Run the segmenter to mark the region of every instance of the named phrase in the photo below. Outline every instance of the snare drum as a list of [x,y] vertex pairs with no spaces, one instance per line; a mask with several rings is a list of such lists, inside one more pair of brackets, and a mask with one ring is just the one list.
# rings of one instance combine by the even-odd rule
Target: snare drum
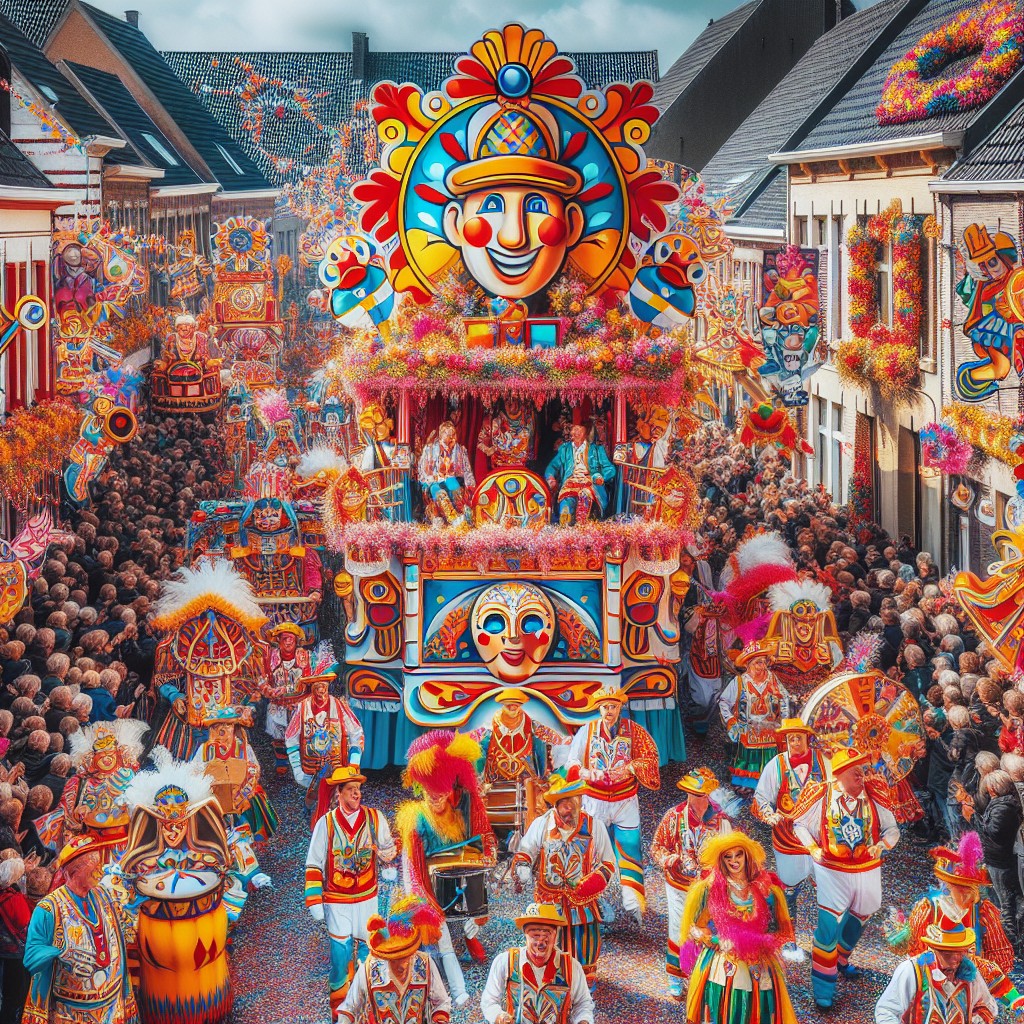
[[484,796],[484,801],[488,818],[494,830],[513,831],[520,825],[520,819],[522,811],[518,803],[518,788],[515,782],[501,782],[493,784]]
[[488,917],[488,898],[486,886],[486,879],[489,869],[483,865],[464,863],[431,868],[431,882],[435,898],[449,921],[457,921]]

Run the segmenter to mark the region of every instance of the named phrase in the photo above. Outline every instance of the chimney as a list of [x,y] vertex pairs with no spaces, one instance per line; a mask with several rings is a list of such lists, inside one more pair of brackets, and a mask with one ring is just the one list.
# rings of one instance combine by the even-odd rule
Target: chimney
[[358,81],[364,81],[367,76],[367,63],[369,50],[368,37],[365,32],[352,32],[352,79]]
[[139,27],[139,10],[126,10],[124,13],[126,22],[135,28]]

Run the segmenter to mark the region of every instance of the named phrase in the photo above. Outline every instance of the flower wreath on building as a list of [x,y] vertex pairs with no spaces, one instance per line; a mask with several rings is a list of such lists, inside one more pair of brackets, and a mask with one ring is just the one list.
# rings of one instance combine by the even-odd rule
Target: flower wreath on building
[[[919,337],[922,313],[921,237],[934,229],[934,219],[904,214],[898,199],[881,213],[870,218],[865,227],[858,224],[851,228],[847,240],[850,262],[848,289],[850,306],[849,319],[852,338],[840,343],[836,362],[842,381],[865,390],[877,389],[882,398],[891,403],[905,402],[919,378]],[[892,244],[892,323],[881,322],[876,284],[877,268],[886,246]]]
[[[879,124],[894,124],[926,119],[939,114],[969,110],[982,105],[994,96],[1019,67],[1024,56],[1024,17],[1014,0],[989,0],[981,5],[967,7],[939,28],[925,34],[907,54],[893,65],[884,84],[876,115]],[[956,74],[943,74],[952,64],[972,56],[976,58]]]

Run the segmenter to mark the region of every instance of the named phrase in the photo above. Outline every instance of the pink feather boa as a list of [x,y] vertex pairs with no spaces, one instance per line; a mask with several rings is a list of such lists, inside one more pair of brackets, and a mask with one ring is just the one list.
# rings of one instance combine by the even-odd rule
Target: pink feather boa
[[748,918],[740,916],[730,896],[727,878],[719,871],[715,871],[709,892],[708,912],[720,941],[731,943],[732,950],[724,954],[748,964],[766,962],[776,955],[784,940],[779,932],[769,932],[771,914],[767,898],[775,877],[770,872],[761,872],[751,883],[751,891],[753,898],[753,915]]

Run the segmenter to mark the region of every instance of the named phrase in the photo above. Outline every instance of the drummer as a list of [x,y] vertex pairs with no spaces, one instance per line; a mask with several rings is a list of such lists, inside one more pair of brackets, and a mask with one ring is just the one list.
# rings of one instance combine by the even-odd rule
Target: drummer
[[568,953],[558,948],[558,934],[568,923],[561,910],[553,904],[533,903],[514,921],[524,932],[525,944],[498,954],[492,963],[481,1001],[483,1015],[488,1024],[545,1024],[553,1019],[563,1024],[593,1024],[595,1018],[593,1001],[582,965]]
[[[362,805],[362,785],[367,779],[352,765],[338,765],[326,780],[335,795],[334,807],[315,823],[305,865],[305,903],[315,921],[326,921],[330,944],[330,1003],[333,1016],[344,1001],[358,962],[362,962],[367,952],[367,921],[379,911],[378,860],[389,865],[398,853],[384,814]],[[390,872],[394,877],[394,870],[385,868],[384,877]]]
[[523,709],[530,696],[519,688],[508,688],[493,698],[502,708],[492,717],[490,730],[484,736],[483,792],[492,826],[498,831],[509,831],[524,827],[523,815],[528,783],[544,778],[547,758],[546,746],[569,742],[553,730],[533,720]]
[[536,865],[535,891],[538,902],[553,903],[559,907],[568,924],[561,929],[558,945],[581,963],[591,990],[595,987],[597,967],[601,946],[599,898],[616,872],[615,856],[608,831],[603,822],[582,810],[582,800],[588,789],[577,766],[552,774],[544,799],[551,809],[533,822],[520,844],[513,861],[521,881],[529,881],[532,868]]
[[[462,919],[467,948],[474,961],[486,962],[487,954],[477,935],[487,916],[484,869],[496,863],[497,844],[480,792],[476,768],[482,756],[480,745],[468,735],[445,730],[433,730],[416,739],[409,747],[403,782],[418,797],[399,806],[395,820],[401,841],[404,890],[422,896],[448,918],[454,917],[450,895],[440,902],[433,888],[440,869],[454,866],[473,867],[478,885],[475,892],[464,893],[471,915]],[[447,921],[442,926],[438,950],[455,1007],[460,1008],[470,1001]]]

